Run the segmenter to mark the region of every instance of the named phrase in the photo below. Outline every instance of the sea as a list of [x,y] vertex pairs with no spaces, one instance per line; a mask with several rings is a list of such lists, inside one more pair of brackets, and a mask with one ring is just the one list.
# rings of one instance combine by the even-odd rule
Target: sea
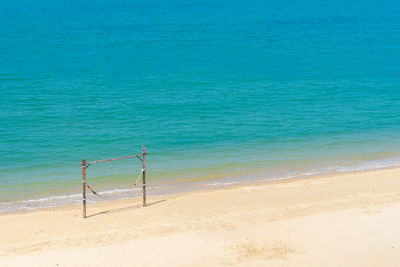
[[[1,0],[0,5],[0,213],[20,211],[81,203],[82,180],[80,163],[137,154],[145,145],[148,195],[153,195],[301,177],[368,170],[400,166],[400,1],[320,0],[235,0],[11,0]],[[89,193],[89,202],[140,196],[142,163],[137,157],[89,165],[86,171],[88,184],[104,198]]]

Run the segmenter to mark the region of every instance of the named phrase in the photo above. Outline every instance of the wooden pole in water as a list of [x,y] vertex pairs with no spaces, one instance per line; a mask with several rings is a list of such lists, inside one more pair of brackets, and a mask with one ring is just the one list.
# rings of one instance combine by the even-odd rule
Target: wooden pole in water
[[83,218],[86,218],[86,162],[84,158],[82,161],[82,177],[83,193],[82,197],[83,205]]
[[146,205],[146,177],[145,160],[145,154],[146,154],[145,150],[145,146],[142,146],[142,184],[143,202],[143,207],[147,206]]

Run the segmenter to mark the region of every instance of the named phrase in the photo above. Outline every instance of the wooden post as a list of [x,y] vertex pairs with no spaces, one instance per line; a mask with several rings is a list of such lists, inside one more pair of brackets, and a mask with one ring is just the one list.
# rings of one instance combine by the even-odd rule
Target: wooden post
[[142,146],[142,184],[143,202],[143,207],[147,206],[146,205],[146,177],[145,160],[145,154],[146,154],[145,150],[145,146]]
[[84,158],[82,161],[82,177],[83,193],[82,197],[83,205],[83,218],[86,218],[86,162]]

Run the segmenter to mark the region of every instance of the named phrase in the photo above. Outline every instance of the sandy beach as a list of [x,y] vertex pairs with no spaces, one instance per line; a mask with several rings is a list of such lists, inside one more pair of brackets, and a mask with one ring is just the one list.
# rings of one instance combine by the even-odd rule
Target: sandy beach
[[105,202],[88,205],[88,219],[81,219],[81,206],[62,207],[19,214],[7,214],[0,216],[0,266],[232,266],[400,266],[400,168],[290,180],[157,197],[150,197],[148,207],[142,209],[139,198],[113,202]]

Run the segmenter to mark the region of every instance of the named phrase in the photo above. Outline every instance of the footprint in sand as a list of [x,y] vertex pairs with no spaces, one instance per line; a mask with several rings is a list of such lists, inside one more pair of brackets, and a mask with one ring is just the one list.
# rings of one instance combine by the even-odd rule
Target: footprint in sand
[[304,185],[299,183],[295,183],[293,184],[287,184],[275,185],[275,188],[284,188],[297,187],[302,186]]
[[236,251],[238,255],[241,260],[251,257],[262,257],[268,259],[285,259],[289,254],[299,253],[296,249],[289,245],[279,241],[262,242],[260,241],[246,241],[248,242],[241,243],[237,245],[232,247]]
[[247,186],[249,187],[245,187],[242,189],[248,192],[250,192],[261,191],[265,189],[259,187],[253,186]]

